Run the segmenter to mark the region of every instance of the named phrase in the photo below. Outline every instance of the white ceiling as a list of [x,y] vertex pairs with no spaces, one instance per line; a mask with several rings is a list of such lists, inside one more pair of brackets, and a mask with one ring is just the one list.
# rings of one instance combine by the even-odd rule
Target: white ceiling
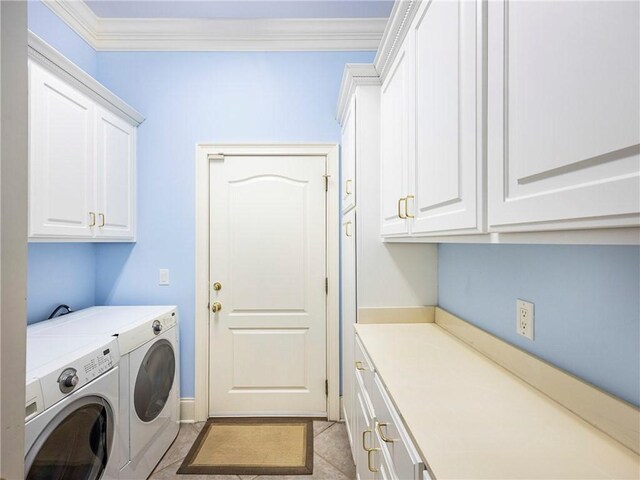
[[211,18],[215,19],[230,18],[242,19],[253,18],[388,18],[393,5],[393,0],[86,0],[86,3],[98,17],[107,18]]

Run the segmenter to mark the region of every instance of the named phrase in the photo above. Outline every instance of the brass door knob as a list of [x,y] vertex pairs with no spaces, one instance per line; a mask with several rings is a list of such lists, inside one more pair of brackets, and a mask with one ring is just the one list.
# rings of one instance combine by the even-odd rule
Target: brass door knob
[[213,287],[212,287],[214,291],[220,291],[222,288],[222,286],[220,282],[215,282],[214,284],[213,282]]
[[212,305],[211,310],[214,314],[215,313],[219,312],[222,308],[222,306],[220,302],[214,302]]

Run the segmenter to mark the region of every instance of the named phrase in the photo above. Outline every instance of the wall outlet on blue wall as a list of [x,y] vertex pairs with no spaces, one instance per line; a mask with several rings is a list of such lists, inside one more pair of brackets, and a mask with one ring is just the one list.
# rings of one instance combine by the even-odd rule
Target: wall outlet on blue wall
[[517,323],[516,322],[517,333],[533,341],[534,339],[534,305],[533,303],[518,299],[516,311]]

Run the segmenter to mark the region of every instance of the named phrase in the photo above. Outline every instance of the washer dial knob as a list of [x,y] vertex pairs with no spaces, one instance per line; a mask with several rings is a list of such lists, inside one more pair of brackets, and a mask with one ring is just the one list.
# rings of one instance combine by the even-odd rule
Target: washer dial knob
[[160,321],[159,320],[155,320],[152,325],[153,331],[155,335],[157,335],[161,332],[163,327]]
[[68,393],[72,391],[78,383],[79,379],[76,369],[72,368],[66,368],[60,375],[58,379],[59,386],[61,393]]

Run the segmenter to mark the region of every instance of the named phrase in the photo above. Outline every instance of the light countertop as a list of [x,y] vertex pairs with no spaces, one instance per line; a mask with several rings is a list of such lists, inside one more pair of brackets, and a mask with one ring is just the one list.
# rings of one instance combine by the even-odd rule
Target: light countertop
[[579,479],[640,478],[640,457],[633,452],[445,331],[435,323],[420,324],[357,324],[356,330],[406,425],[421,455],[437,479]]

